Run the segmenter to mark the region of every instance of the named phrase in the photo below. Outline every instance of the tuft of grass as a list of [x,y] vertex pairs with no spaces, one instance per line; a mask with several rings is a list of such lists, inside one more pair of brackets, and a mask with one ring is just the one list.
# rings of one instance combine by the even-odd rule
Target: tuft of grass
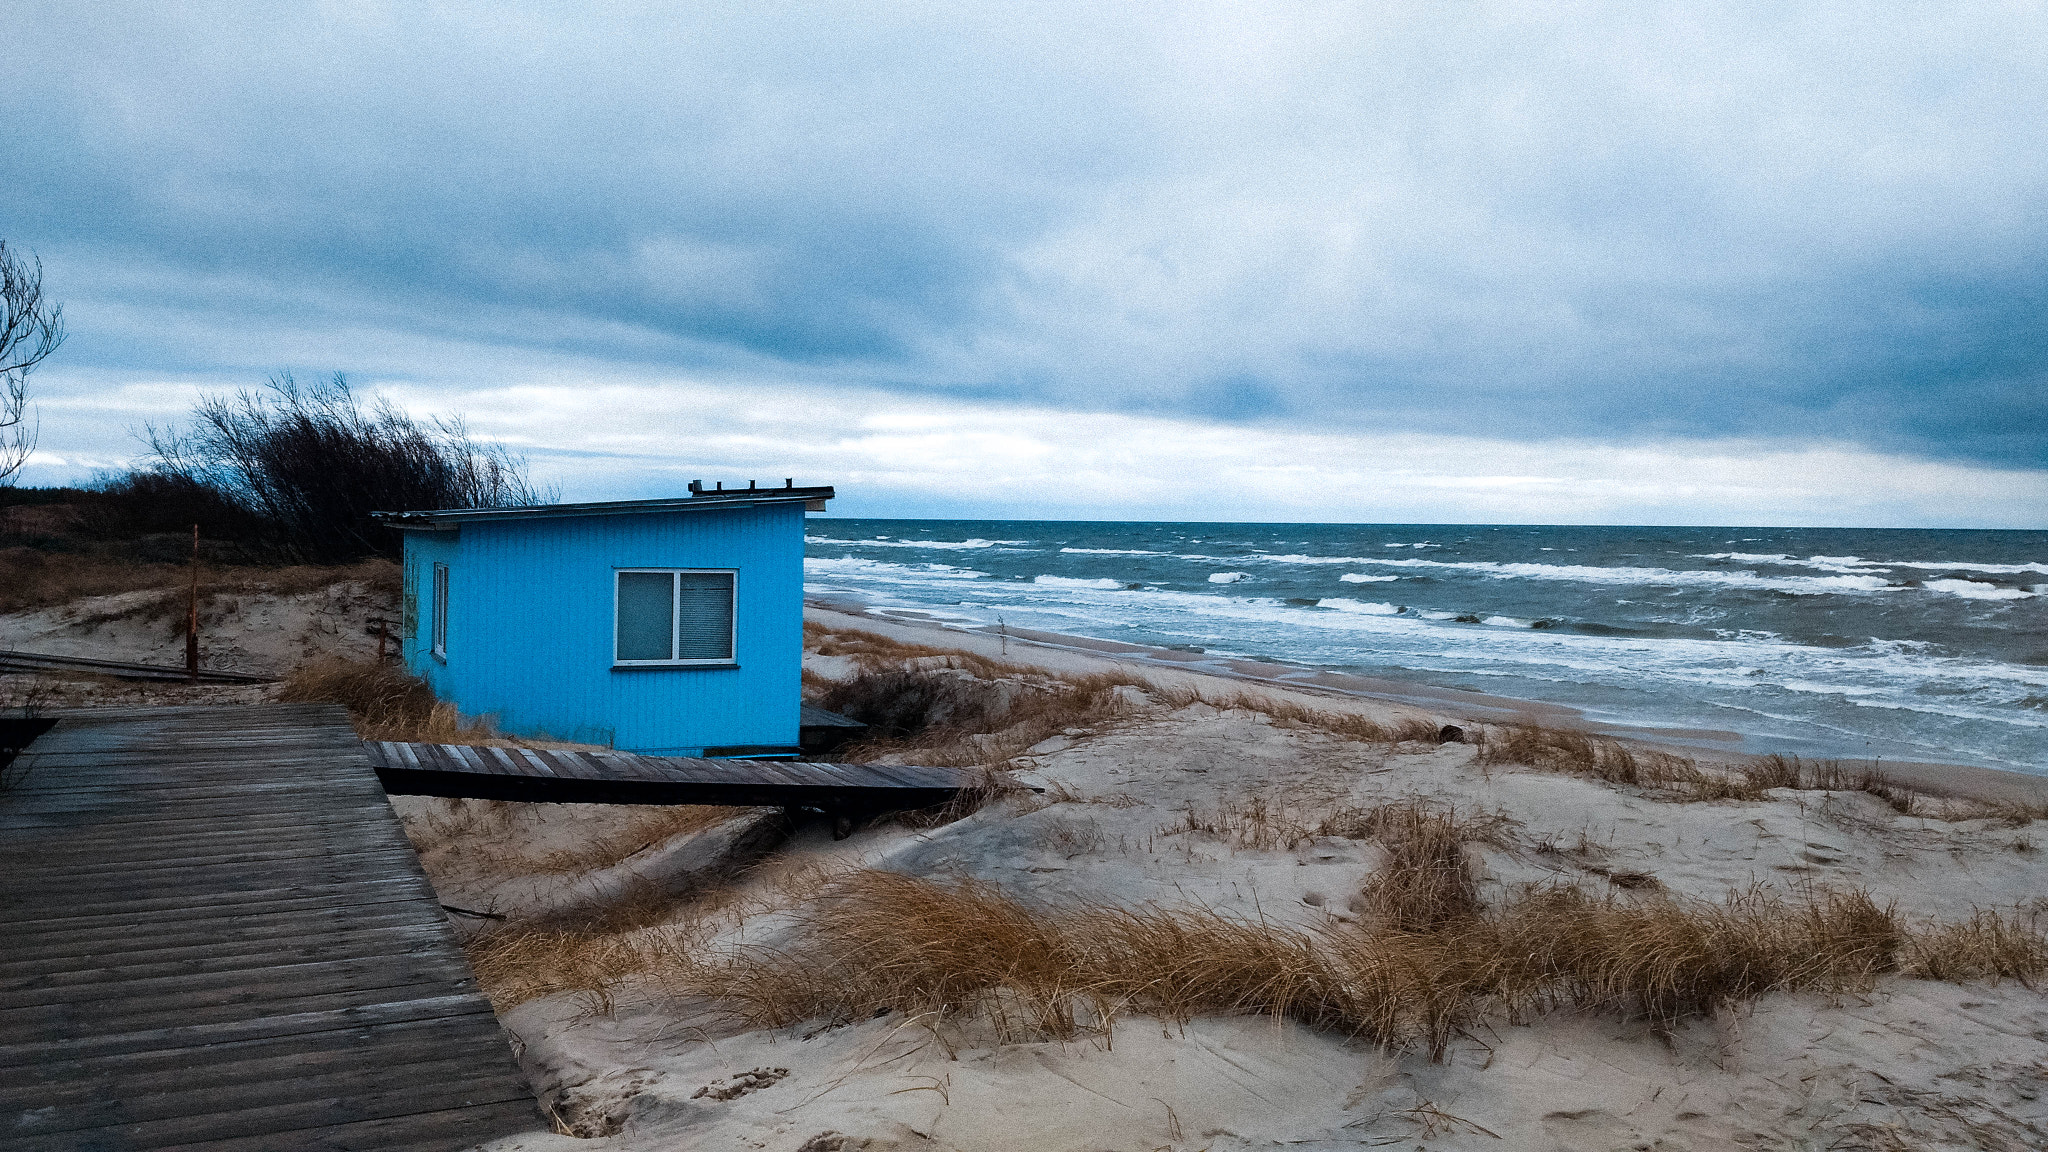
[[475,937],[464,946],[474,974],[496,1010],[501,1013],[533,999],[567,993],[591,995],[608,1012],[613,988],[625,979],[657,968],[691,964],[690,954],[702,945],[700,925],[671,923],[676,901],[649,886],[625,897],[597,917],[573,923],[513,925]]
[[1484,765],[1520,764],[1537,770],[1590,777],[1621,786],[1641,788],[1648,794],[1691,801],[1762,800],[1771,784],[1768,770],[1758,775],[1746,767],[1741,771],[1724,771],[1704,766],[1690,758],[1658,751],[1633,748],[1619,740],[1580,731],[1533,725],[1511,725],[1491,728],[1481,736],[1477,763]]
[[463,719],[452,704],[439,700],[425,681],[392,664],[333,657],[301,664],[285,679],[277,698],[287,702],[337,703],[346,707],[360,739],[469,744],[501,742],[486,719]]
[[1495,828],[1460,821],[1455,810],[1413,801],[1379,806],[1362,815],[1362,830],[1382,845],[1387,856],[1382,866],[1370,877],[1362,893],[1364,908],[1388,928],[1405,933],[1431,932],[1479,915],[1481,905],[1473,867],[1463,850],[1466,841],[1490,837]]
[[1910,974],[1934,980],[1948,981],[2013,979],[2032,989],[2048,968],[2048,941],[2034,926],[2032,917],[1979,909],[1967,920],[1941,925],[1914,938],[1906,968]]

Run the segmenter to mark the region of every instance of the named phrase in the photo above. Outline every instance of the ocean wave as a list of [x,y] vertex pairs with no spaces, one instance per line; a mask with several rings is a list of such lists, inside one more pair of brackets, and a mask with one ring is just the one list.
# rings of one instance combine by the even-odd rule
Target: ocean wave
[[853,574],[884,577],[919,577],[954,580],[987,578],[989,573],[938,563],[914,564],[899,564],[859,557],[842,557],[832,558],[808,557],[803,561],[806,573],[830,574],[843,576]]
[[807,543],[862,547],[931,549],[940,550],[977,550],[999,546],[1015,546],[1030,543],[1022,540],[991,540],[976,538],[963,541],[926,541],[874,539],[866,540],[855,540],[813,536],[805,536]]
[[1350,583],[1372,583],[1397,581],[1401,577],[1390,575],[1375,575],[1360,573],[1346,573],[1339,577],[1340,581]]
[[1404,608],[1390,604],[1377,602],[1365,602],[1341,598],[1330,598],[1320,600],[1316,603],[1316,607],[1345,612],[1383,616],[1400,615]]
[[1210,574],[1207,578],[1207,582],[1213,584],[1228,584],[1240,582],[1249,578],[1250,573],[1240,572],[1219,572]]
[[1854,556],[1815,556],[1797,558],[1784,554],[1730,553],[1693,554],[1688,557],[1693,558],[1814,568],[1822,570],[1849,573],[1865,573],[1881,569],[1911,569],[1925,571],[1974,572],[1989,575],[2019,575],[2029,573],[2048,573],[2048,562],[2016,563],[1988,563],[1957,561],[1872,560]]
[[1167,553],[1151,550],[1127,549],[1061,547],[1058,552],[1066,554],[1111,555],[1167,555]]
[[1936,591],[1971,599],[1999,600],[2030,599],[2037,595],[2036,591],[1988,584],[1983,582],[1960,579],[1938,579],[1925,581],[1922,586],[1931,591]]
[[1127,583],[1107,578],[1088,579],[1046,575],[1039,575],[1034,577],[1031,583],[1045,587],[1077,589],[1118,590],[1126,589]]
[[1661,568],[1621,567],[1480,561],[1437,561],[1417,559],[1365,559],[1357,562],[1373,565],[1470,571],[1501,579],[1532,579],[1615,585],[1711,586],[1780,591],[1803,595],[1817,595],[1884,591],[1899,587],[1882,577],[1873,575],[1799,576],[1764,576],[1747,571],[1674,570]]

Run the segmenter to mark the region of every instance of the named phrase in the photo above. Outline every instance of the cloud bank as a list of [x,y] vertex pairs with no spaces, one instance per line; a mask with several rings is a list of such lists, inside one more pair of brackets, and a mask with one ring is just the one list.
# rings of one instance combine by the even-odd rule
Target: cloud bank
[[[538,443],[551,423],[607,424],[612,411],[559,409],[578,379],[626,380],[679,406],[773,391],[821,409],[859,395],[867,413],[920,411],[1041,440],[1063,417],[1092,445],[1113,427],[1197,451],[1207,435],[1340,460],[1482,451],[1540,478],[1605,475],[1633,451],[1696,470],[1658,496],[1563,488],[1431,489],[1439,521],[1602,517],[1762,521],[1798,514],[1736,473],[1796,488],[1799,467],[1891,460],[1870,514],[2041,525],[2037,478],[2048,459],[2048,164],[2036,122],[2048,85],[2048,13],[2037,7],[1727,5],[1658,14],[1634,5],[604,5],[165,6],[118,3],[28,6],[10,25],[12,81],[0,92],[1,235],[40,252],[75,335],[45,380],[45,470],[120,453],[116,399],[147,383],[250,383],[275,368],[345,369],[439,411],[484,393],[535,406],[502,431]],[[1122,459],[1066,444],[1045,465],[1097,471],[1132,516],[1187,503],[1140,495],[1185,465],[1149,449]],[[1283,518],[1307,499],[1279,467],[1252,515]],[[959,463],[951,450],[914,436],[896,443],[911,471]],[[648,478],[700,445],[674,444],[612,465]]]

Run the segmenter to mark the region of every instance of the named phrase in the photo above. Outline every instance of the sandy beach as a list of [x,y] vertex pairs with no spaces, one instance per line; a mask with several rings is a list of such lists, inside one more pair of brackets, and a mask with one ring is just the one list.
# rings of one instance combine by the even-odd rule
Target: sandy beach
[[[813,694],[874,672],[922,672],[987,686],[1012,702],[1086,690],[1077,723],[999,718],[938,744],[909,742],[877,759],[985,765],[1002,785],[974,812],[879,820],[835,841],[830,823],[767,809],[664,809],[393,799],[557,1130],[498,1143],[496,1149],[1164,1149],[1419,1147],[1432,1149],[2031,1148],[2048,1143],[2048,998],[2034,988],[2048,859],[2037,842],[2042,781],[1978,769],[1885,765],[1924,793],[1887,797],[1857,786],[1703,786],[1742,762],[1711,732],[1625,732],[1647,765],[1659,749],[1696,758],[1693,778],[1647,772],[1634,784],[1506,760],[1482,735],[1532,723],[1567,731],[1576,719],[1563,709],[1048,634],[994,634],[813,604],[805,673]],[[1799,912],[1832,893],[1867,893],[1883,958],[1846,976],[1789,975],[1756,991],[1670,1013],[1553,984],[1531,998],[1476,996],[1434,1025],[1394,993],[1384,1027],[1245,997],[1167,1011],[1141,990],[1049,1023],[1025,1011],[1044,991],[1020,975],[1037,957],[987,934],[989,909],[1043,933],[1053,953],[1089,941],[1095,919],[1127,913],[1181,930],[1247,931],[1305,954],[1340,956],[1372,939],[1448,940],[1459,924],[1505,924],[1561,891],[1607,918],[1707,909],[1799,939]],[[835,998],[861,982],[827,931],[847,909],[882,918],[882,938],[913,944],[927,930],[964,955],[986,942],[1010,968],[945,1007]],[[212,632],[227,651],[286,664],[329,643],[359,655],[370,593],[342,588],[244,600]],[[1449,821],[1454,869],[1469,880],[1469,916],[1400,936],[1384,898],[1404,850],[1379,817],[1404,812]],[[160,661],[164,641],[136,620],[102,620],[117,604],[9,621],[10,643]],[[76,680],[79,703],[167,692],[241,698],[272,688],[110,686]],[[1178,962],[1199,974],[1227,957],[1196,938]],[[1460,741],[1412,738],[1462,726]]]

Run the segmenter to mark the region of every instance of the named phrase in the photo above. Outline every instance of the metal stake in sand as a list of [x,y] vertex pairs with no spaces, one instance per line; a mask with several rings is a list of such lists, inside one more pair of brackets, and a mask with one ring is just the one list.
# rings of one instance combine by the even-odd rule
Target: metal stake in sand
[[188,627],[186,639],[186,669],[190,680],[196,683],[199,677],[199,653],[197,632],[199,624],[198,608],[199,570],[199,525],[195,523],[193,529],[190,593],[188,603]]

